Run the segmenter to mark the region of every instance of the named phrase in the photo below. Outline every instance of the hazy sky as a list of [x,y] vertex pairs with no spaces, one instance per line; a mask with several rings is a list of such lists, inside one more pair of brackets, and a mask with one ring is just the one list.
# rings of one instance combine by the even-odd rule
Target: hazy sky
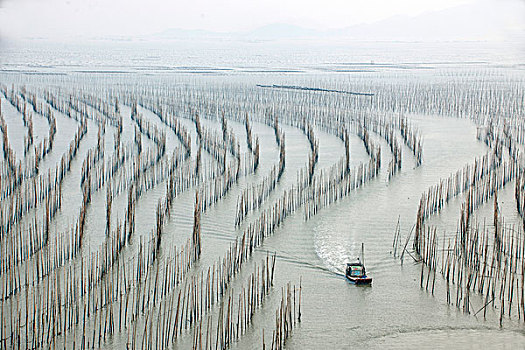
[[130,36],[158,32],[169,28],[200,29],[215,31],[242,31],[273,23],[288,23],[316,29],[340,28],[366,22],[373,22],[399,15],[415,16],[425,12],[441,10],[462,5],[469,5],[477,8],[489,5],[509,12],[524,11],[525,1],[521,0],[257,0],[89,0],[0,0],[0,36],[5,37],[44,37],[51,38],[126,35]]

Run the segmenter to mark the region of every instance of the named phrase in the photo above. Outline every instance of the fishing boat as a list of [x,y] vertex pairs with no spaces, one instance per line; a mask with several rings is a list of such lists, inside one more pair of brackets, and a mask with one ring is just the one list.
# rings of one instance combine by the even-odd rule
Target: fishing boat
[[357,258],[357,262],[347,263],[345,274],[346,278],[351,282],[357,284],[366,284],[368,285],[372,283],[372,278],[366,275],[366,271],[364,263],[364,244],[362,244],[362,256],[363,262],[361,262],[360,258]]
[[367,276],[365,267],[360,261],[352,263],[347,263],[347,266],[345,275],[348,280],[356,284],[372,284],[372,278]]

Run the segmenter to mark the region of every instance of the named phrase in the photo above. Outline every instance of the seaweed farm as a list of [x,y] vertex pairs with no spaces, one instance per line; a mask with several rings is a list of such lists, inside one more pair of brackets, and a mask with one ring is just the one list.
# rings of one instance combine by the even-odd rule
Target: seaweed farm
[[[343,62],[344,55],[315,60],[278,64],[260,61],[243,64],[169,67],[163,62],[148,66],[117,51],[107,55],[122,55],[122,67],[106,65],[102,48],[92,63],[79,53],[74,64],[65,57],[50,65],[44,53],[38,65],[31,54],[4,54],[0,80],[0,349],[66,348],[71,349],[274,349],[462,347],[504,346],[525,347],[525,77],[523,66],[453,60],[439,63],[373,64]],[[374,279],[371,286],[353,285],[345,277],[345,265],[360,256],[363,243],[367,273]]]

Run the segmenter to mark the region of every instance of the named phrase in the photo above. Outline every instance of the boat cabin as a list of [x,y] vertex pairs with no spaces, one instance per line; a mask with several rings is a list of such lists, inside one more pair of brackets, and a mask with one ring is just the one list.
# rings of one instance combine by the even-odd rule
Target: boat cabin
[[364,266],[359,262],[357,263],[347,263],[346,276],[356,278],[365,277],[366,275],[366,271]]

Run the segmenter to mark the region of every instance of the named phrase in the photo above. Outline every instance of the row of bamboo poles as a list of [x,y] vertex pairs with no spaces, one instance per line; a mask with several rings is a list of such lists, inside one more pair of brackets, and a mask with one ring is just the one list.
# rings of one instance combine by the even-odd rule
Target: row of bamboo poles
[[369,181],[373,179],[379,174],[381,151],[369,137],[365,128],[363,127],[361,137],[366,149],[373,153],[376,148],[378,150],[372,154],[368,162],[362,162],[353,169],[350,169],[350,149],[348,132],[345,128],[340,136],[345,144],[345,153],[339,161],[326,170],[322,170],[313,178],[307,198],[304,213],[305,220],[308,220],[315,215],[322,209],[347,196],[354,190],[359,188]]
[[[489,126],[485,128],[478,128],[477,136],[480,141],[484,141],[492,149],[483,156],[476,159],[473,164],[468,164],[451,175],[446,179],[442,179],[438,185],[432,187],[422,195],[419,206],[416,223],[416,235],[413,244],[418,245],[418,239],[419,229],[428,217],[439,212],[451,199],[463,193],[467,193],[472,187],[475,199],[472,203],[476,206],[491,197],[495,192],[517,176],[521,161],[518,149],[512,147],[511,142],[504,142],[504,140],[511,141],[508,137],[504,139]],[[508,157],[504,156],[503,148],[508,148]]]
[[[323,121],[328,125],[337,125],[341,121],[349,119],[349,110],[354,116],[371,111],[398,116],[411,114],[422,115],[453,116],[463,118],[482,119],[488,116],[501,115],[508,117],[522,115],[525,110],[521,102],[524,96],[519,79],[506,79],[504,84],[495,87],[491,71],[473,71],[463,75],[456,75],[445,83],[437,77],[423,83],[414,79],[398,80],[393,84],[391,72],[379,73],[378,79],[371,80],[364,77],[356,77],[350,81],[319,77],[304,80],[303,84],[312,86],[322,84],[337,90],[370,91],[374,93],[373,97],[350,98],[343,94],[291,93],[254,86],[242,86],[242,94],[238,94],[238,89],[228,85],[199,84],[197,80],[189,82],[183,78],[175,78],[169,85],[150,80],[140,85],[123,89],[125,93],[148,97],[152,101],[160,101],[179,111],[187,112],[197,105],[203,114],[213,115],[218,111],[224,111],[225,114],[242,122],[246,111],[263,123],[269,109],[272,115],[279,115],[283,123],[299,127],[304,115],[312,124],[319,125]],[[192,88],[188,89],[188,83]]]
[[259,142],[259,138],[257,135],[255,138],[255,143],[254,145],[252,128],[247,114],[245,120],[246,141],[248,150],[250,151],[253,157],[253,170],[254,174],[257,170],[259,165],[260,151]]
[[406,117],[402,116],[399,120],[399,128],[403,139],[408,148],[411,150],[416,161],[416,166],[420,166],[422,163],[422,136],[420,132],[408,121]]
[[[498,203],[498,192],[514,180],[514,197],[517,211],[522,217],[524,198],[523,161],[521,157],[522,123],[509,118],[499,116],[498,118],[489,117],[481,120],[477,130],[477,139],[487,145],[490,149],[486,154],[460,169],[423,194],[418,208],[413,245],[416,254],[415,258],[421,262],[420,287],[435,293],[436,286],[445,286],[447,303],[455,306],[464,312],[475,316],[483,312],[483,317],[498,317],[501,326],[505,317],[525,320],[525,291],[524,287],[525,253],[525,237],[522,226],[506,225],[500,211]],[[438,214],[450,200],[463,194],[465,199],[461,206],[456,236],[448,236],[444,233],[442,239],[438,236],[437,227],[429,226],[425,222],[433,215]],[[493,219],[491,225],[480,224],[472,218],[477,208],[493,199]],[[442,275],[442,281],[436,282],[436,272]]]
[[[79,231],[82,232],[83,221],[85,209],[85,205],[90,201],[90,196],[88,191],[84,190],[84,202],[81,210],[80,219],[79,217],[80,222],[79,227],[80,225]],[[117,242],[121,242],[123,241],[122,237],[126,237],[118,232],[127,232],[126,227],[125,225],[123,230],[120,229],[121,225],[117,226],[117,233],[115,237],[119,237],[118,238]],[[60,254],[60,258],[59,259],[55,259],[55,265],[60,265],[63,261],[62,256],[63,258],[63,254]],[[107,269],[107,265],[105,268],[101,268],[100,271],[103,271],[102,276],[104,275],[104,271],[108,270]],[[122,243],[118,244],[114,245],[117,246],[117,251],[119,250],[122,245]],[[100,130],[99,132],[99,142],[98,142],[96,147],[99,147],[101,143],[100,142]],[[105,261],[115,261],[115,257],[111,258],[113,259],[107,259],[106,257]],[[37,274],[40,274],[38,268],[32,271],[34,272],[35,270]],[[84,166],[86,167],[86,163],[91,165],[86,168],[88,168],[92,165],[88,162],[89,163],[84,162]],[[88,155],[86,159],[89,160],[90,156],[89,152]],[[73,257],[71,256],[67,256],[69,257],[68,258],[64,260],[68,260]],[[26,278],[26,286],[28,285],[27,280]],[[27,271],[26,269],[26,276],[28,276]],[[112,198],[109,195],[108,198]],[[98,260],[98,254],[97,256],[97,262]],[[38,278],[34,280],[39,280]],[[81,242],[81,239],[78,241]],[[87,177],[89,178],[89,174]],[[56,251],[58,252],[58,248]],[[103,267],[106,265],[102,265]],[[75,139],[77,139],[76,136]]]
[[[285,135],[279,126],[277,116],[275,116],[273,127],[277,145],[279,148],[279,161],[278,165],[274,165],[268,174],[264,176],[262,180],[244,189],[238,197],[236,208],[235,227],[240,226],[250,212],[257,211],[275,189],[285,169]],[[252,137],[251,127],[247,117],[246,119],[246,127],[248,142],[248,148],[251,149]],[[259,142],[257,138],[256,147],[256,158],[258,163]]]
[[[166,143],[165,137],[155,131],[156,127],[149,123],[147,119],[141,116],[137,107],[132,107],[132,116],[136,125],[135,140],[134,145],[125,145],[119,141],[115,141],[114,156],[99,156],[103,138],[102,131],[99,132],[97,146],[87,152],[85,160],[85,170],[82,177],[83,195],[86,207],[95,191],[106,186],[106,234],[110,248],[106,249],[116,252],[109,255],[100,253],[101,260],[112,262],[101,265],[100,270],[104,272],[91,280],[100,280],[96,288],[102,289],[101,284],[107,283],[107,276],[115,271],[114,263],[121,263],[118,252],[124,248],[123,232],[128,232],[128,219],[117,224],[115,230],[111,229],[111,224],[115,217],[112,207],[114,199],[127,187],[116,185],[112,180],[116,175],[125,178],[130,178],[128,187],[130,191],[128,198],[136,198],[140,186],[138,182],[153,178],[154,183],[166,182],[166,194],[177,193],[197,184],[201,184],[196,196],[196,218],[210,205],[201,203],[213,203],[223,196],[229,189],[223,190],[228,183],[239,176],[239,145],[227,124],[225,117],[221,119],[222,136],[213,134],[201,125],[197,113],[194,118],[199,147],[198,156],[203,148],[213,156],[220,170],[205,170],[214,173],[213,177],[223,182],[207,190],[206,185],[202,185],[202,179],[210,177],[201,169],[213,167],[209,166],[202,166],[201,161],[194,161],[184,162],[188,158],[181,155],[183,150],[175,149],[170,161],[161,160],[165,153],[162,149]],[[319,144],[314,134],[312,125],[319,125],[309,120],[306,124],[303,119],[304,130],[309,140],[311,149],[310,160],[306,167],[300,171],[296,184],[285,190],[281,196],[251,224],[236,244],[245,248],[239,250],[238,260],[246,261],[246,256],[262,243],[265,237],[274,232],[277,227],[290,215],[308,201],[308,192],[316,180],[315,172],[315,166],[317,162]],[[161,271],[165,256],[158,251],[165,221],[170,215],[169,211],[174,197],[167,196],[159,202],[157,213],[158,220],[152,236],[149,242],[140,244],[144,263],[137,264],[137,270],[137,274],[148,276],[149,280],[144,283],[150,283],[157,271]],[[51,95],[49,91],[46,99],[60,108],[73,110],[67,113],[80,119],[89,119],[95,121],[99,126],[99,130],[103,130],[99,118],[107,114],[111,114],[119,110],[118,105],[123,98],[110,97],[114,101],[114,107],[91,98],[88,93],[75,96],[70,96],[67,102]],[[89,321],[95,324],[87,326],[88,332],[94,331],[90,336],[85,336],[82,341],[83,346],[97,346],[103,343],[106,339],[107,334],[113,334],[116,323],[115,310],[109,308],[100,300],[100,308],[95,306],[95,317],[90,313]],[[145,330],[144,347],[159,347],[159,341],[150,339],[159,339],[150,330],[152,320],[164,317],[165,313],[158,310],[166,307],[167,301],[163,306],[159,306],[148,314],[148,308],[143,309],[147,314],[142,313],[132,322],[128,323],[128,327]],[[367,137],[363,135],[373,160],[371,170],[355,170],[353,183],[359,184],[370,176],[365,173],[377,174],[380,163],[380,149],[372,145],[372,141]],[[161,120],[168,120],[183,145],[188,145],[184,150],[189,156],[191,152],[191,142],[186,131],[179,124],[170,121],[176,120],[173,112],[160,107],[157,112],[162,116]],[[347,134],[344,140],[346,149],[344,159],[336,165],[339,170],[332,169],[332,177],[350,174],[350,161],[349,138]],[[281,344],[290,333],[289,328],[292,323],[290,318],[286,316],[281,316],[280,328],[275,331],[275,344]],[[277,175],[281,176],[284,170],[285,159],[284,154],[284,134],[276,121],[276,136],[280,150],[280,160]],[[160,151],[152,154],[148,161],[144,161],[144,154],[149,154],[143,148],[142,135],[152,140]],[[223,338],[226,343],[237,338],[228,326],[224,326]],[[137,346],[140,332],[130,333],[130,340]],[[107,117],[114,120],[115,125],[119,125],[123,122],[117,117]],[[73,335],[73,339],[80,345],[80,327],[77,336]],[[289,307],[284,307],[280,309],[282,315],[288,314]],[[51,336],[52,344],[63,336],[62,335]],[[222,314],[226,317],[231,314],[226,306]],[[226,160],[231,153],[233,160],[229,165]],[[196,245],[194,241],[188,247],[192,252]],[[154,169],[151,175],[145,175],[147,170],[141,169]],[[186,183],[178,191],[176,183]],[[142,294],[145,301],[152,297],[148,294]],[[187,292],[186,296],[189,300],[192,292]],[[146,99],[142,99],[139,105],[143,106]],[[91,296],[95,297],[97,292],[89,292]],[[115,140],[121,139],[118,131]],[[138,151],[138,155],[131,151],[132,148]],[[134,166],[126,166],[126,163],[134,163]],[[195,337],[200,341],[203,337],[200,335]],[[70,336],[75,332],[64,332]],[[165,333],[158,331],[162,338]],[[145,185],[149,189],[155,185]],[[149,291],[154,294],[155,287]],[[199,226],[194,221],[194,228]],[[150,266],[147,273],[145,266]],[[207,335],[203,339],[210,339]],[[223,319],[222,324],[227,325]],[[364,134],[369,133],[365,129]],[[196,327],[196,321],[192,327]],[[256,170],[255,164],[252,169]],[[117,130],[122,128],[117,126]],[[247,243],[242,244],[243,240]]]
[[277,176],[277,183],[281,178],[284,172],[286,163],[285,152],[285,135],[282,129],[280,128],[278,115],[275,115],[273,122],[273,125],[276,142],[280,150],[279,157],[279,162]]
[[[75,140],[79,140],[79,138],[75,137]],[[73,152],[68,153],[71,154],[77,151],[73,151]],[[27,281],[28,281],[26,278],[26,285],[28,285]],[[79,142],[80,141],[77,141],[77,146]],[[68,163],[69,163],[69,161],[65,162]],[[28,310],[29,310],[29,308],[25,309]],[[81,124],[84,125],[84,123]],[[64,164],[64,162],[61,163]],[[84,198],[86,198],[85,195]],[[46,222],[48,219],[47,217],[47,219]],[[38,274],[38,269],[37,272]],[[58,260],[60,260],[59,258]],[[69,260],[68,258],[67,260]],[[27,274],[26,275],[27,277]]]
[[[26,242],[36,241],[30,232],[35,232],[37,237],[39,232],[49,231],[45,226],[45,223],[53,219],[61,206],[62,196],[61,185],[67,173],[70,169],[70,164],[75,157],[81,141],[87,131],[87,125],[81,122],[67,152],[61,158],[54,171],[49,171],[46,177],[42,176],[36,177],[31,180],[20,185],[16,192],[10,195],[3,193],[4,199],[0,207],[0,216],[1,220],[0,231],[0,242],[4,242],[3,238],[9,235],[13,229],[18,230],[19,234],[15,245],[8,244],[16,241],[10,240],[7,245],[2,245],[2,248],[5,252],[4,257],[9,257],[10,263],[3,266],[11,266],[22,260],[23,255],[28,256],[43,246],[28,244]],[[44,225],[41,229],[29,230],[29,237],[25,237],[28,232],[24,232],[18,225],[22,225],[22,217],[32,209],[36,208],[41,205],[45,205],[46,210],[44,214],[45,219],[38,225]],[[41,244],[46,244],[47,238],[40,240]]]
[[492,228],[472,221],[468,206],[468,201],[462,206],[459,227],[455,236],[447,238],[444,235],[441,244],[435,227],[424,227],[420,242],[421,276],[420,281],[421,287],[434,292],[436,281],[436,272],[440,273],[446,286],[446,295],[447,303],[454,305],[465,313],[476,315],[482,312],[485,320],[488,311],[492,310],[491,315],[498,317],[501,325],[504,317],[514,318],[525,321],[525,291],[524,287],[525,279],[525,237],[522,230],[515,229],[514,225],[505,225],[504,220],[499,213],[497,194],[494,194],[494,220]]
[[304,120],[302,129],[306,136],[309,142],[311,153],[309,154],[308,163],[309,184],[311,184],[315,173],[315,168],[318,162],[319,148],[319,143],[318,139],[316,139],[313,128],[310,123],[309,123]]
[[[493,172],[500,167],[503,162],[502,157],[497,155],[494,151],[490,151],[475,160],[473,164],[467,164],[445,179],[441,179],[439,183],[429,188],[421,197],[417,213],[416,226],[416,234],[414,240],[414,247],[418,246],[418,237],[420,229],[426,220],[432,215],[438,214],[449,201],[459,195],[467,192],[473,187],[482,182],[486,182],[486,178],[492,177]],[[509,168],[514,169],[511,173],[516,175],[515,166],[511,163],[505,162],[506,166],[503,168]]]
[[275,254],[271,257],[267,256],[259,265],[254,265],[254,270],[249,276],[245,284],[242,285],[237,295],[233,289],[228,291],[224,296],[220,302],[217,317],[217,321],[215,323],[212,315],[208,315],[206,319],[199,321],[193,332],[193,349],[227,349],[235,342],[239,340],[241,336],[247,332],[257,311],[262,307],[265,299],[271,291],[273,286],[275,263]]
[[[298,322],[301,322],[301,309],[302,287],[302,282],[300,281],[298,289],[297,287],[289,282],[281,291],[281,302],[275,313],[275,328],[272,333],[271,349],[274,350],[278,350],[283,349],[294,328]],[[264,328],[263,330],[262,345],[263,349],[266,349],[266,345],[264,337]]]
[[[164,154],[165,137],[154,131],[155,127],[146,120],[131,103],[125,103],[132,106],[132,116],[136,125],[135,144],[127,145],[119,141],[122,130],[122,119],[118,118],[119,102],[127,99],[111,96],[112,104],[102,102],[92,97],[88,93],[74,96],[68,96],[68,101],[54,96],[47,90],[46,99],[51,106],[55,105],[59,111],[78,120],[92,120],[99,125],[99,130],[103,130],[102,117],[114,120],[108,124],[116,126],[114,155],[93,156],[100,153],[100,147],[88,150],[85,161],[84,184],[83,196],[86,204],[81,207],[86,210],[93,193],[106,185],[106,235],[108,243],[105,248],[112,254],[100,251],[99,255],[105,263],[101,265],[95,263],[103,273],[91,278],[93,285],[86,290],[94,290],[106,292],[108,287],[100,285],[107,283],[109,275],[118,271],[127,271],[114,266],[124,262],[119,257],[119,251],[126,248],[125,237],[129,237],[129,220],[119,221],[117,216],[117,223],[115,229],[111,229],[111,223],[116,218],[112,210],[113,200],[128,187],[129,191],[128,199],[136,200],[143,192],[139,193],[140,181],[146,183],[144,192],[161,182],[166,181],[166,193],[180,193],[210,177],[221,180],[222,184],[211,187],[201,186],[197,192],[196,211],[199,203],[211,203],[216,201],[226,194],[229,189],[224,190],[224,183],[228,184],[232,178],[239,178],[239,146],[227,124],[226,120],[223,116],[221,121],[222,131],[222,137],[216,137],[200,124],[199,116],[192,111],[190,119],[194,120],[200,146],[197,155],[198,160],[203,147],[208,153],[217,155],[216,160],[218,167],[203,164],[201,160],[185,162],[191,153],[191,141],[187,132],[181,125],[173,121],[178,120],[171,109],[158,108],[156,113],[166,125],[170,124],[171,128],[184,146],[184,153],[179,149],[174,150],[171,161],[163,160]],[[238,246],[243,246],[242,241],[246,242],[243,249],[238,249],[246,256],[262,243],[288,216],[309,201],[308,192],[317,180],[314,171],[318,156],[318,142],[315,137],[311,125],[324,128],[324,123],[317,123],[309,120],[306,124],[303,118],[303,125],[307,125],[304,129],[311,146],[310,160],[306,167],[300,171],[296,184],[285,190],[283,194],[248,227],[238,241]],[[162,235],[162,229],[169,212],[174,197],[166,196],[159,204],[157,211],[158,218],[157,225],[149,242],[140,242],[140,249],[143,263],[137,263],[137,275],[148,276],[150,284],[157,271],[162,271],[162,265],[166,258],[163,253],[159,253],[158,249]],[[95,308],[95,316],[92,312],[88,318],[86,335],[79,341],[81,328],[65,332],[75,344],[90,347],[98,346],[106,341],[115,331],[116,324],[115,310],[107,307],[101,300]],[[148,330],[154,317],[164,317],[165,313],[158,311],[168,305],[165,300],[164,306],[160,306],[149,314],[146,307],[132,322],[128,323],[128,329],[135,328],[145,330],[144,346],[155,347],[160,347],[159,341],[150,339],[158,339],[157,335]],[[354,172],[355,176],[351,183],[359,184],[364,182],[363,178],[368,178],[367,173],[377,174],[377,168],[380,164],[380,149],[373,146],[371,140],[363,136],[368,147],[373,149],[372,155],[371,170],[365,170],[364,166]],[[339,170],[331,169],[331,177],[335,177],[337,173],[347,176],[350,172],[350,161],[349,138],[347,134],[344,140],[346,149],[344,159],[336,165]],[[280,149],[280,156],[278,176],[280,178],[284,170],[285,161],[284,146],[284,134],[281,130],[275,117],[276,138]],[[274,344],[281,343],[289,334],[290,319],[282,315],[280,326],[285,328],[276,328]],[[157,145],[151,150],[143,150],[142,134],[151,140]],[[52,333],[49,339],[53,339],[50,344],[63,341],[62,334]],[[129,331],[131,342],[139,347],[137,334]],[[236,332],[224,333],[224,339],[234,340]],[[103,132],[99,131],[97,144],[103,145]],[[227,152],[231,153],[234,160],[228,166],[226,160],[229,156]],[[128,184],[120,185],[115,183],[115,177],[128,180],[119,182]],[[145,300],[150,300],[151,296],[145,292],[142,296]],[[188,245],[187,250],[192,251],[195,246],[194,242]],[[251,167],[245,166],[255,171],[257,164],[254,160]],[[60,264],[67,266],[64,262],[70,259],[59,258]],[[140,102],[140,106],[145,106],[147,99],[143,98]],[[94,299],[98,292],[87,292]],[[200,207],[205,209],[211,204],[201,204]],[[121,299],[120,304],[124,303],[120,296],[115,296],[115,300]],[[65,270],[53,269],[54,273],[59,273]],[[255,154],[252,147],[253,160],[258,159]],[[242,254],[238,257],[242,261],[246,261]],[[288,116],[284,115],[283,119],[289,122]],[[155,295],[153,288],[147,292]],[[222,313],[228,315],[227,307]],[[245,119],[247,134],[249,128]],[[145,154],[151,154],[145,161]],[[191,327],[197,327],[195,321]],[[198,209],[199,215],[204,210]],[[53,315],[52,320],[59,319]],[[79,218],[86,217],[82,213]],[[134,153],[138,149],[138,156]],[[198,226],[194,221],[194,228]],[[202,335],[196,338],[202,339]],[[160,345],[165,341],[161,340]],[[130,166],[125,164],[135,164]],[[257,225],[257,230],[253,229]]]
[[[199,129],[201,129],[199,125],[199,122],[196,123],[196,128]],[[201,136],[202,138],[202,136],[204,133],[203,134],[201,130],[201,134],[200,132]],[[198,338],[196,339],[200,339],[202,338]]]
[[[30,99],[25,93],[24,88],[20,91],[15,91],[13,87],[9,93],[6,87],[0,85],[0,90],[6,99],[14,106],[22,116],[24,127],[28,128],[24,140],[24,172],[18,172],[17,176],[22,176],[22,178],[28,178],[33,177],[39,173],[39,168],[40,162],[52,151],[56,130],[56,121],[50,109],[43,109],[35,103],[33,98]],[[49,127],[48,134],[40,143],[34,145],[33,128],[33,120],[31,108],[37,113],[47,119]],[[4,157],[7,159],[11,172],[16,173],[17,167],[16,157],[8,141],[7,130],[7,126],[2,116],[2,132],[4,136],[3,144],[4,148]]]

